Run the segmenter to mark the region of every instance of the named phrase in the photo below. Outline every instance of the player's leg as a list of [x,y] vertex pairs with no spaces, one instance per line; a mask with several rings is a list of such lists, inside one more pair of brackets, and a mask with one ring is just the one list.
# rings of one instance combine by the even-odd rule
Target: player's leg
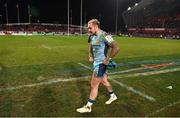
[[90,94],[89,99],[94,100],[95,100],[98,94],[98,90],[99,86],[103,79],[106,71],[106,66],[103,64],[99,64],[98,67],[96,67],[93,73],[92,79],[91,82],[91,90]]
[[103,78],[103,74],[105,74],[101,72],[104,72],[101,67],[101,65],[96,68],[95,69],[92,76],[91,83],[90,82],[91,86],[91,90],[90,93],[89,98],[86,105],[82,107],[77,109],[76,111],[82,113],[84,113],[91,112],[91,108],[92,106],[95,102],[95,100],[98,94],[98,89],[101,82]]
[[105,74],[102,80],[102,84],[105,86],[108,91],[110,96],[109,100],[104,103],[109,104],[110,104],[117,99],[117,97],[114,92],[110,83],[108,80],[108,76]]
[[90,94],[89,99],[94,100],[95,100],[98,94],[99,83],[100,84],[102,80],[103,79],[95,76],[94,77],[94,73],[91,81],[91,90]]
[[103,78],[96,78],[98,77],[94,76],[94,73],[91,80],[91,89],[89,98],[86,105],[76,110],[78,111],[76,112],[85,113],[91,112],[91,108],[92,106],[95,102],[96,96],[97,98],[99,85],[101,83],[102,79]]
[[112,92],[113,90],[111,85],[107,78],[107,74],[105,74],[101,83],[105,86],[108,92]]

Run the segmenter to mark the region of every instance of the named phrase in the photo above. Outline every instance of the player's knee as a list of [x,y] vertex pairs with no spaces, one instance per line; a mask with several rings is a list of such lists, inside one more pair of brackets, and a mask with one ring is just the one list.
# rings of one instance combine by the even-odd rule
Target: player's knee
[[109,86],[110,84],[107,80],[103,80],[102,83],[104,86]]
[[106,82],[102,81],[101,83],[105,86],[106,86]]
[[91,89],[98,89],[99,85],[99,84],[95,82],[91,82]]
[[92,82],[91,84],[91,88],[97,88],[99,86],[97,84]]
[[91,90],[98,90],[98,86],[91,86]]

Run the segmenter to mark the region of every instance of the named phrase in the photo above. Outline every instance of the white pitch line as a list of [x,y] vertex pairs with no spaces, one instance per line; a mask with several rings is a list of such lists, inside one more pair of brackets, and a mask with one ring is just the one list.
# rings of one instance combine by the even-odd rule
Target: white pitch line
[[[146,67],[138,67],[138,68],[133,68],[133,69],[124,70],[124,71],[116,71],[116,72],[111,72],[111,73],[108,73],[109,75],[122,74],[124,73],[132,72],[132,71],[145,70],[145,69],[150,69],[150,68],[146,68]],[[92,71],[92,69],[90,67],[84,64],[81,63],[77,63],[83,67]],[[142,73],[137,73],[133,75],[133,74],[129,75],[127,77],[135,77],[135,76],[139,76],[139,74],[141,75]],[[146,72],[142,74],[155,74],[154,70],[153,72]],[[157,71],[157,74],[159,74],[159,73],[164,73],[163,71]],[[165,70],[169,72],[169,71],[174,71],[174,70]],[[165,73],[166,73],[166,72]]]
[[[134,71],[140,70],[149,69],[145,67],[138,67],[140,68],[135,68],[122,71],[118,71],[110,73],[107,74],[111,75],[120,74]],[[87,65],[80,63],[78,63],[78,64],[87,69],[92,71],[91,67],[87,66]]]
[[47,85],[53,84],[61,82],[67,82],[74,81],[82,79],[86,79],[90,77],[91,76],[85,76],[83,77],[79,77],[75,78],[65,79],[59,78],[51,80],[44,82],[36,83],[32,84],[22,85],[14,87],[4,88],[0,89],[0,93],[2,91],[7,91],[16,90],[24,88],[29,88],[38,86]]
[[109,72],[110,75],[119,74],[130,72],[140,70],[149,69],[144,67],[138,67],[140,68],[135,68],[122,71],[118,71],[110,73]]
[[[154,102],[155,100],[156,102],[155,98],[154,98],[143,93],[131,87],[120,82],[116,80],[112,79],[109,77],[109,79],[110,79],[117,84],[121,85],[120,86],[125,88],[130,91],[143,97],[149,100]],[[111,75],[123,73],[125,73],[133,71],[142,70],[147,68],[143,67],[139,67],[141,68],[136,68],[123,71],[114,72],[112,73],[108,73]],[[83,64],[81,63],[77,63],[87,69],[91,69],[90,70],[92,69],[90,67]]]
[[157,101],[155,99],[155,98],[152,97],[147,95],[146,94],[139,91],[135,89],[134,88],[120,82],[114,79],[110,79],[117,84],[121,85],[120,86],[125,88],[130,91],[143,97],[153,102]]
[[[25,47],[16,47],[19,48],[39,48],[39,46],[27,46]],[[49,47],[53,49],[67,47],[65,46],[50,46],[52,47],[48,46]],[[41,46],[43,46],[42,44]],[[46,46],[45,44],[44,46]]]
[[118,77],[118,78],[131,77],[144,76],[154,75],[166,73],[175,72],[180,71],[180,67],[178,68],[168,69],[156,71],[148,72],[140,73],[136,73],[123,76]]
[[40,46],[36,47],[35,46],[23,47],[20,48],[28,48],[32,49],[35,48],[33,49],[37,48],[44,48],[50,50],[53,48],[43,44],[39,47]]
[[49,47],[43,44],[42,47],[46,49],[51,50],[51,47]]
[[180,100],[176,102],[174,102],[158,110],[156,110],[156,111],[146,115],[145,117],[149,117],[156,114],[161,112],[168,108],[169,108],[178,104],[180,104]]
[[[122,77],[130,77],[143,76],[150,75],[154,75],[158,74],[171,72],[180,71],[180,68],[175,68],[173,69],[169,69],[157,71],[153,71],[149,72],[140,73],[130,74]],[[107,74],[111,75],[121,74],[125,73],[139,70],[149,69],[150,68],[142,67],[138,67],[140,68],[135,68],[122,71],[118,71],[110,73]],[[78,64],[87,69],[92,71],[92,69],[88,66],[84,64],[80,63],[78,63]]]
[[[131,74],[124,76],[116,77],[120,79],[121,78],[133,77],[142,76],[156,75],[159,74],[173,72],[180,71],[180,68],[176,68],[172,69],[168,69],[159,71],[148,72],[140,73]],[[114,79],[112,79],[110,78],[112,81],[120,85],[120,86],[125,88],[130,91],[143,97],[149,100],[154,102],[155,100],[156,102],[155,98],[154,98],[143,93],[133,88],[118,81]],[[113,76],[113,78],[114,78],[118,75],[114,75],[116,76]]]
[[92,71],[91,67],[88,66],[84,64],[80,63],[78,63],[78,64],[87,69]]
[[[1,87],[0,92],[3,91],[17,90],[20,89],[25,88],[29,88],[38,86],[47,85],[53,84],[61,82],[67,82],[79,80],[84,79],[84,80],[89,78],[91,76],[82,76],[84,77],[79,77],[75,78],[65,79],[59,78],[51,80],[44,82],[36,83],[32,84],[22,85],[14,87],[2,88]],[[159,71],[152,73],[152,72],[150,73],[143,73],[131,74],[127,76],[120,76],[114,75],[111,77],[112,79],[116,77],[117,78],[133,77],[136,76],[148,76],[148,74],[150,75],[157,74],[172,72],[180,71],[180,68],[176,68],[171,70],[169,68],[168,70],[170,71],[167,71],[167,69],[163,71]]]

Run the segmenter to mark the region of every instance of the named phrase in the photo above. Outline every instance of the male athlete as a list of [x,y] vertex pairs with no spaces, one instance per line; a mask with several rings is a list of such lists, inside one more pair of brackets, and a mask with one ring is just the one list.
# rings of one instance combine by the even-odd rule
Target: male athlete
[[[90,34],[89,40],[88,42],[90,43],[89,56],[89,61],[94,64],[93,65],[94,68],[92,77],[91,82],[91,89],[89,98],[86,105],[82,107],[77,109],[76,111],[80,113],[87,113],[91,112],[91,108],[92,106],[95,102],[95,100],[98,94],[98,90],[99,86],[101,83],[105,86],[108,91],[110,96],[109,100],[104,103],[106,104],[110,104],[117,99],[117,97],[114,92],[107,78],[108,78],[107,74],[106,73],[107,65],[108,65],[110,60],[119,52],[119,48],[117,44],[110,35],[100,29],[100,24],[98,20],[97,19],[93,19],[88,22],[88,31]],[[108,55],[108,50],[110,46],[111,50],[109,54]]]

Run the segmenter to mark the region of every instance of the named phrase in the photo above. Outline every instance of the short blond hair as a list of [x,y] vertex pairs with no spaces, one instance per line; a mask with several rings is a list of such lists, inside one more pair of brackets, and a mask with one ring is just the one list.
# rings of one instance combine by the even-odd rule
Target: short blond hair
[[92,19],[87,23],[90,24],[91,23],[98,26],[100,29],[100,22],[96,19]]

